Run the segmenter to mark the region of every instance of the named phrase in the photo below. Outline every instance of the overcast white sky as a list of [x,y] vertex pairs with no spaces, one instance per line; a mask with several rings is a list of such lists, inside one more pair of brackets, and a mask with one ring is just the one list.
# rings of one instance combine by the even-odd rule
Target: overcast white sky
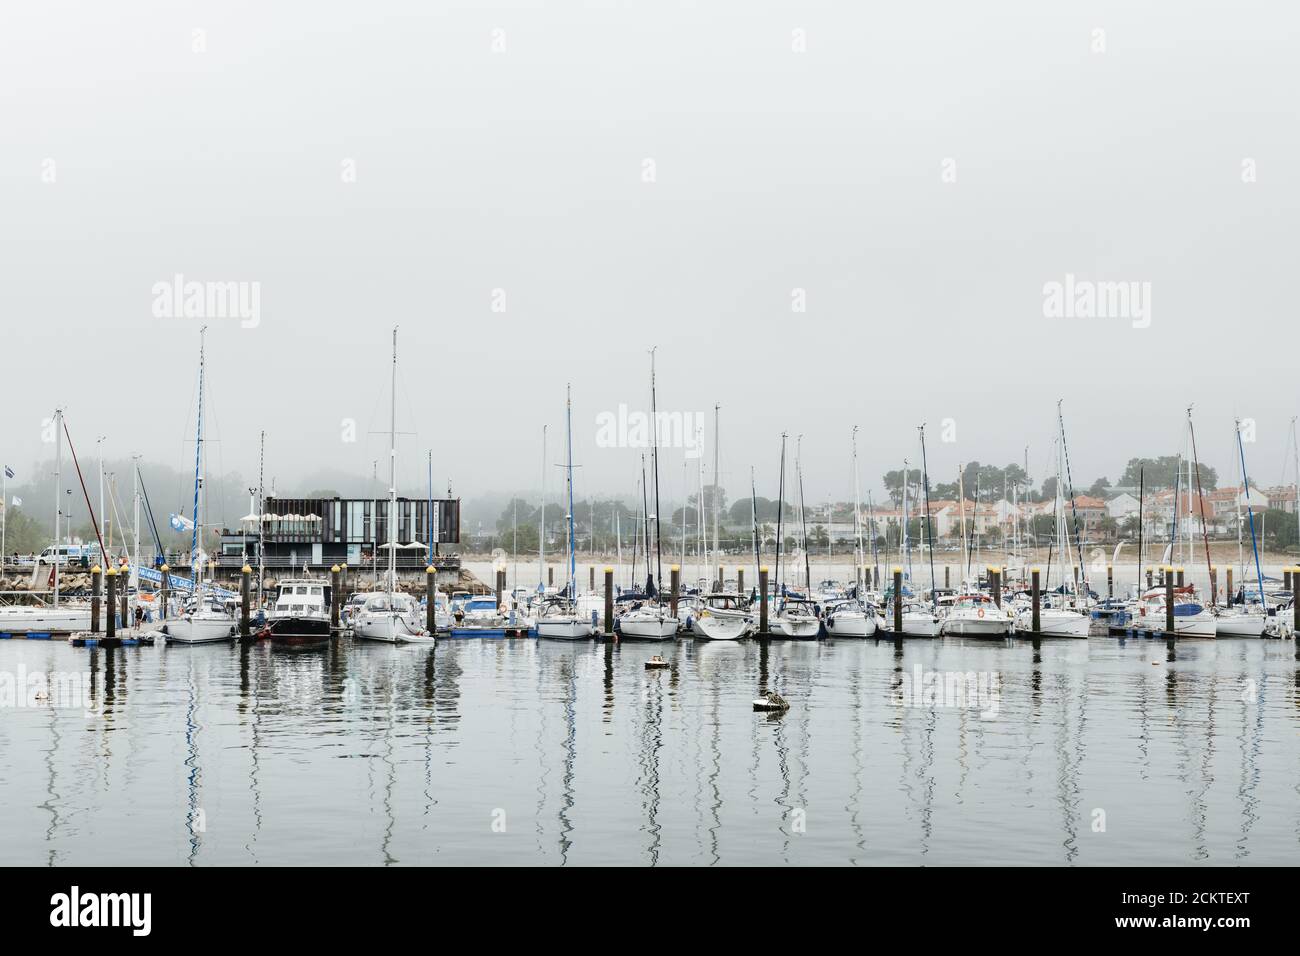
[[[44,454],[40,421],[62,403],[78,440],[181,466],[190,429],[199,319],[155,317],[153,284],[172,279],[260,283],[260,323],[208,318],[212,421],[221,467],[256,474],[258,431],[268,430],[270,466],[283,483],[325,468],[369,476],[388,440],[388,329],[400,324],[403,482],[423,487],[426,448],[462,494],[536,488],[544,422],[560,455],[565,382],[573,382],[579,492],[633,493],[639,452],[596,447],[596,415],[648,403],[648,347],[657,345],[661,410],[706,413],[722,403],[723,482],[739,489],[757,465],[761,494],[774,494],[780,431],[803,435],[808,498],[850,494],[849,430],[860,424],[864,491],[915,449],[915,424],[929,421],[931,474],[949,481],[961,461],[1019,462],[1028,443],[1032,476],[1044,477],[1057,398],[1064,398],[1076,480],[1119,475],[1128,457],[1176,451],[1187,404],[1195,402],[1202,457],[1230,474],[1233,415],[1255,419],[1258,441],[1247,452],[1260,482],[1279,480],[1300,374],[1300,320],[1295,313],[1300,10],[1278,3],[813,2],[431,3],[8,2],[0,11],[0,312],[5,327],[3,458],[23,468]],[[1076,277],[1151,284],[1149,328],[1121,318],[1045,318],[1043,285]],[[665,490],[686,480],[680,450],[664,453]],[[955,420],[956,442],[937,441],[942,419]],[[806,312],[792,312],[793,289],[805,290]]]

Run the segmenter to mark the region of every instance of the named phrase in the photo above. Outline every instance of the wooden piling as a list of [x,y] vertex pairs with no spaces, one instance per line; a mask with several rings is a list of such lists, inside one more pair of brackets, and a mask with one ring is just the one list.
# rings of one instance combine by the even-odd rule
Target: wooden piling
[[548,565],[547,571],[548,583],[548,587],[553,587],[554,583],[554,568]]
[[894,632],[896,636],[902,636],[902,566],[894,566],[893,571],[893,604]]
[[949,589],[951,585],[950,584],[950,575],[951,567],[946,565],[945,564],[944,571],[944,585],[945,589]]
[[241,638],[245,640],[249,639],[251,631],[250,623],[251,605],[251,567],[246,564],[241,568],[241,605],[239,631]]
[[1288,591],[1292,590],[1292,569],[1289,567],[1283,568],[1284,590]]
[[331,605],[330,609],[331,621],[331,627],[336,630],[340,627],[341,617],[341,567],[336,564],[331,567]]
[[1217,566],[1211,566],[1209,570],[1210,580],[1210,602],[1212,607],[1217,605],[1217,574],[1218,570]]
[[1041,603],[1041,570],[1036,567],[1031,570],[1032,605],[1031,626],[1033,633],[1041,633],[1041,619],[1040,615]]
[[744,595],[744,567],[737,567],[737,595],[743,599]]
[[604,570],[604,634],[609,635],[614,634],[613,618],[614,598],[614,568],[607,566]]
[[105,637],[110,640],[114,638],[116,629],[116,609],[115,605],[117,570],[110,565],[106,572],[106,598],[107,608]]
[[681,568],[680,565],[675,564],[670,567],[670,589],[671,593],[670,600],[670,616],[676,617],[677,613],[679,597]]
[[[497,569],[495,573],[494,590],[496,607],[500,609],[502,605],[506,574],[503,569]],[[576,603],[576,594],[570,595],[570,599]]]
[[1233,582],[1234,569],[1230,564],[1226,568],[1226,604],[1231,605],[1234,599]]
[[1002,597],[1001,578],[1001,569],[994,567],[989,567],[990,582],[993,599],[996,607],[1000,609]]
[[426,630],[431,635],[436,634],[436,567],[431,564],[426,567]]
[[96,564],[92,569],[91,627],[91,633],[99,633],[100,629],[101,604],[102,572],[100,565]]
[[1176,585],[1179,589],[1185,586],[1185,569],[1179,566],[1176,570]]
[[165,563],[160,566],[160,588],[159,623],[164,622],[168,616],[169,593],[169,566]]
[[1107,567],[1107,595],[1108,599],[1113,599],[1114,595],[1114,571],[1113,566],[1108,564]]
[[767,637],[768,632],[768,567],[762,566],[758,570],[760,611],[759,628],[759,636]]
[[1151,590],[1153,587],[1153,570],[1149,567],[1146,571],[1146,584],[1147,590]]
[[119,588],[119,595],[118,599],[120,607],[120,617],[121,627],[125,629],[131,625],[128,619],[129,611],[129,572],[124,568],[118,573],[123,579]]
[[1166,610],[1166,636],[1171,638],[1176,635],[1173,593],[1174,585],[1173,569],[1167,566],[1164,571]]

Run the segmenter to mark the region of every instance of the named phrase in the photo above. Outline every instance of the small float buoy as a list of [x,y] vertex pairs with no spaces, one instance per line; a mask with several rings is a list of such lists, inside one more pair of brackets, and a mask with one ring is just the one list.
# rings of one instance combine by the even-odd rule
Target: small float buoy
[[764,697],[753,700],[753,709],[756,711],[776,711],[783,712],[789,710],[790,704],[777,693],[769,691]]
[[648,660],[645,664],[646,669],[654,669],[665,668],[669,666],[668,662],[664,660],[661,656],[655,655]]

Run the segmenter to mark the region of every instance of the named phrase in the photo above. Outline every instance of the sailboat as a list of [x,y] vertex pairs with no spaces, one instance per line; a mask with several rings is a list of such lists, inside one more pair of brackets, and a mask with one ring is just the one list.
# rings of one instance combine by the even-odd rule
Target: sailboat
[[[568,640],[588,639],[594,635],[591,619],[582,617],[578,612],[575,599],[576,589],[576,567],[574,525],[573,476],[571,411],[571,387],[566,385],[566,436],[567,450],[566,485],[568,502],[567,523],[568,580],[563,598],[544,603],[538,610],[536,624],[538,637]],[[546,505],[543,500],[543,514]]]
[[821,632],[821,621],[814,609],[813,603],[801,597],[791,597],[783,585],[780,560],[783,543],[784,486],[787,434],[783,432],[778,490],[778,521],[776,551],[776,580],[777,596],[775,612],[769,619],[769,633],[795,639],[816,639]]
[[206,512],[205,469],[203,421],[206,365],[205,354],[206,325],[200,331],[199,379],[196,421],[196,445],[191,554],[191,566],[195,592],[179,618],[167,620],[161,629],[169,643],[190,644],[207,643],[234,639],[237,621],[233,608],[209,596],[204,577],[204,557],[199,538]]
[[[640,606],[624,613],[619,620],[619,633],[625,639],[665,640],[676,636],[681,622],[664,605],[656,587],[656,577],[662,585],[660,522],[660,505],[658,471],[658,424],[656,402],[655,363],[655,350],[651,348],[651,417],[653,425],[652,454],[655,495],[655,538],[654,542],[657,574],[649,575],[649,564],[647,559],[647,594],[649,599]],[[647,525],[646,545],[648,558],[650,545]]]
[[353,637],[390,643],[433,643],[437,637],[426,630],[426,616],[421,613],[420,606],[412,596],[398,589],[396,563],[399,529],[396,481],[396,404],[397,328],[392,331],[392,358],[390,420],[390,497],[388,510],[387,533],[390,540],[384,546],[388,552],[388,565],[385,590],[371,593],[352,619]]
[[[1061,637],[1087,638],[1091,620],[1087,613],[1076,608],[1065,606],[1067,593],[1065,557],[1068,551],[1068,532],[1066,527],[1062,489],[1061,452],[1059,437],[1056,446],[1056,498],[1054,508],[1056,535],[1055,549],[1061,566],[1059,601],[1051,598],[1044,606],[1040,606],[1038,634]],[[1016,618],[1015,629],[1019,632],[1032,633],[1033,629],[1032,606],[1022,607]],[[1052,579],[1052,569],[1050,555],[1046,582],[1049,589]]]
[[1249,484],[1245,477],[1244,449],[1241,442],[1239,422],[1236,436],[1239,454],[1237,458],[1247,503],[1253,552],[1255,556],[1257,573],[1256,582],[1259,587],[1256,601],[1250,600],[1257,595],[1247,596],[1245,592],[1245,568],[1242,531],[1238,504],[1237,525],[1243,599],[1241,603],[1234,603],[1234,596],[1229,595],[1229,607],[1212,609],[1216,619],[1216,636],[1233,637],[1261,637],[1270,632],[1277,633],[1276,618],[1270,618],[1267,612],[1267,602],[1262,588],[1263,578],[1259,571],[1258,548],[1253,519],[1253,510],[1250,505]]
[[828,634],[835,637],[872,637],[877,629],[877,611],[864,601],[862,573],[865,563],[865,551],[863,540],[857,448],[857,439],[858,426],[854,425],[852,433],[852,447],[854,494],[854,508],[853,512],[855,543],[854,559],[855,567],[855,584],[852,598],[837,603],[825,613],[825,625]]

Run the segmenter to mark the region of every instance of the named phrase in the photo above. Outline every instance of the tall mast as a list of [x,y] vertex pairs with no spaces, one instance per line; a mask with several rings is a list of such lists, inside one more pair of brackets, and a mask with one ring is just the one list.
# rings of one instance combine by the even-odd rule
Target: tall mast
[[756,486],[753,466],[751,466],[751,510],[752,532],[755,562],[755,576],[754,581],[758,582],[758,576],[761,565],[761,544],[756,509]]
[[648,596],[655,586],[654,579],[650,572],[650,535],[648,495],[648,486],[646,478],[645,455],[641,455],[641,486],[643,495],[642,520],[644,528],[642,541],[646,563],[647,583],[646,592]]
[[1086,571],[1084,564],[1081,539],[1068,453],[1068,444],[1066,439],[1061,408],[1063,400],[1058,400],[1058,420],[1061,442],[1061,452],[1063,456],[1065,468],[1065,477],[1070,487],[1070,500],[1074,534],[1081,579],[1086,586],[1087,582]]
[[932,608],[937,610],[937,597],[935,593],[935,581],[933,535],[931,528],[931,514],[928,483],[928,468],[924,436],[925,422],[919,426],[920,441],[922,457],[922,482],[924,493],[926,538],[929,551],[929,558],[931,585]]
[[722,477],[718,472],[718,447],[721,434],[718,430],[718,410],[723,406],[715,402],[714,407],[714,495],[711,502],[712,510],[714,514],[714,551],[712,551],[712,560],[708,565],[708,576],[718,579],[718,588],[721,592],[723,585],[722,572],[713,570],[718,564],[718,511],[719,507],[718,498],[722,484]]
[[865,563],[865,554],[860,503],[860,485],[856,438],[860,426],[854,425],[852,431],[852,450],[854,493],[854,509],[853,514],[855,542],[855,582],[860,591],[857,597],[861,598],[862,574]]
[[1260,565],[1258,546],[1253,523],[1253,509],[1250,503],[1249,486],[1240,429],[1239,419],[1236,423],[1236,434],[1241,466],[1241,470],[1246,498],[1248,515],[1252,540],[1252,545],[1256,569],[1261,608],[1267,613],[1267,605],[1264,597],[1262,571]]
[[546,439],[547,427],[544,423],[543,430],[543,440],[541,502],[538,531],[539,535],[539,581],[538,592],[544,594],[546,582],[545,557],[545,514],[547,502],[546,497],[546,460],[547,444]]
[[389,543],[388,588],[390,592],[396,591],[396,550],[398,543],[397,498],[395,472],[395,461],[396,457],[395,438],[397,351],[397,326],[392,331],[392,360],[390,390],[390,500],[387,519]]
[[783,547],[784,478],[785,474],[785,465],[787,433],[783,432],[781,448],[778,501],[777,536],[775,554],[775,582],[778,595],[782,594],[780,571],[781,564],[780,560]]
[[568,592],[570,603],[576,602],[576,568],[574,524],[573,474],[571,418],[571,386],[566,384],[566,401],[567,479],[568,510],[569,566]]
[[56,609],[59,605],[59,567],[61,526],[60,521],[62,501],[61,474],[62,450],[62,409],[58,408],[55,413],[56,449],[55,523],[54,532],[54,572],[53,576],[54,584],[53,605]]
[[134,529],[133,552],[128,586],[135,586],[138,601],[139,575],[140,527],[140,484],[139,461],[141,456],[137,455],[134,458],[133,483],[133,521]]
[[[202,569],[198,551],[201,524],[200,519],[201,456],[203,439],[202,427],[205,365],[205,341],[206,325],[200,329],[200,357],[196,428],[195,484],[194,489],[193,512],[194,527],[192,533],[191,556],[192,568],[196,584],[202,584]],[[195,596],[201,596],[196,585]]]
[[803,551],[805,570],[805,587],[809,597],[811,595],[811,582],[809,550],[806,528],[806,511],[801,460],[801,454],[802,434],[797,439],[796,467],[800,501],[799,506],[800,531],[801,547]]
[[657,455],[658,451],[658,429],[656,395],[655,366],[655,354],[656,348],[652,348],[650,352],[651,358],[651,406],[652,428],[652,459],[655,494],[655,537],[654,541],[656,564],[656,579],[657,585],[662,583],[661,550],[661,510],[659,490],[659,475]]
[[908,522],[908,501],[909,463],[906,457],[903,461],[904,466],[902,474],[902,520],[899,540],[900,548],[900,563],[906,567],[909,581],[911,576],[910,546]]
[[265,523],[261,517],[265,509],[264,482],[264,465],[265,429],[260,434],[259,468],[258,494],[257,498],[258,532],[257,560],[258,568],[258,603],[261,604],[263,600],[264,560],[264,535]]
[[[1207,566],[1207,575],[1212,575],[1212,570],[1204,503],[1199,464],[1199,460],[1196,447],[1194,429],[1191,416],[1192,406],[1188,406],[1188,421],[1189,433],[1192,449],[1192,455],[1196,478],[1196,485],[1201,514],[1202,530]],[[1211,606],[1217,605],[1217,596],[1211,593]]]

